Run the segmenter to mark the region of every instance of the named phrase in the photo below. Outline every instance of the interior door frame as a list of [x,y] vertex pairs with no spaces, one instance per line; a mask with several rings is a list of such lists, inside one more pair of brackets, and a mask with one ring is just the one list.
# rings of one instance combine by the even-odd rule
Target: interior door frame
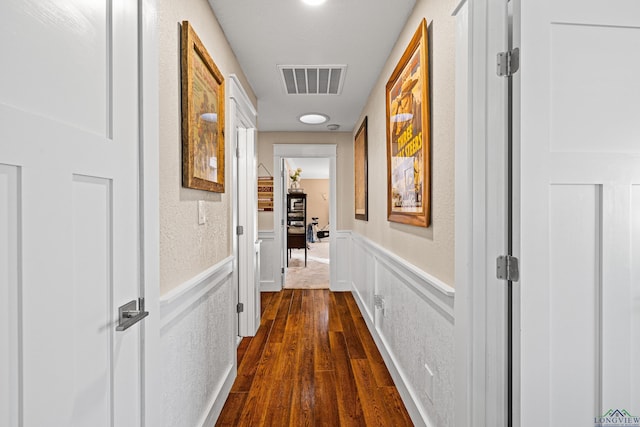
[[159,225],[159,97],[158,89],[159,71],[159,45],[157,0],[138,0],[139,16],[138,42],[139,46],[139,100],[140,179],[140,245],[141,294],[145,299],[145,309],[151,313],[141,324],[142,368],[142,427],[162,425],[162,405],[160,320]]
[[456,398],[456,426],[461,427],[510,426],[507,415],[508,386],[507,381],[507,282],[496,278],[496,258],[507,253],[507,211],[508,205],[507,182],[508,161],[507,154],[507,78],[497,76],[496,69],[497,53],[508,50],[509,23],[508,18],[508,0],[460,0],[453,15],[461,14],[462,23],[458,27],[457,51],[460,47],[467,54],[457,58],[456,95],[456,132],[455,171],[456,217],[455,230],[456,252],[455,274],[456,292],[455,316],[456,368],[455,392]]
[[[274,271],[279,272],[286,268],[280,256],[286,249],[286,243],[283,234],[279,232],[284,221],[283,212],[285,194],[283,188],[284,177],[279,173],[283,159],[288,158],[328,158],[330,162],[329,175],[330,204],[329,211],[330,273],[330,290],[337,290],[337,271],[335,263],[336,255],[335,239],[336,235],[337,207],[336,161],[337,153],[337,144],[274,144],[273,148],[274,162],[274,183],[274,219],[273,228],[275,232],[275,246],[278,256],[273,257]],[[284,275],[279,273],[281,290],[284,286]]]

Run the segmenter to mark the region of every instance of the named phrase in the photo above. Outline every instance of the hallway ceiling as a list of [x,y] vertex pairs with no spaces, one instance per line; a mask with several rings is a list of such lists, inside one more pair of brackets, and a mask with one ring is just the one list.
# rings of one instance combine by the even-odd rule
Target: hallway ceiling
[[[339,124],[339,131],[352,131],[387,58],[415,4],[415,0],[328,0],[320,6],[310,6],[299,0],[208,0],[246,76],[258,99],[258,126],[260,131],[327,131],[327,124]],[[342,92],[338,95],[316,94],[287,95],[279,65],[323,66],[347,65]],[[309,112],[326,114],[331,118],[326,124],[306,125],[298,121],[298,116]]]

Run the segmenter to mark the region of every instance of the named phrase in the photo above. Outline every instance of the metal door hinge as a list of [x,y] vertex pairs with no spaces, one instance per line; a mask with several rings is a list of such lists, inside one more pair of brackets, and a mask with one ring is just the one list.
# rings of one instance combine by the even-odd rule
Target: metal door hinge
[[244,230],[243,226],[239,225],[238,227],[237,225],[236,231],[237,235],[242,235],[244,234]]
[[284,274],[285,273],[285,269],[283,266],[281,269],[281,274]]
[[510,77],[519,70],[519,48],[516,48],[505,52],[501,52],[497,54],[497,76]]
[[244,304],[242,303],[238,303],[236,309],[237,313],[240,313],[244,311]]
[[519,281],[519,263],[518,258],[512,256],[506,255],[508,256],[499,256],[496,263],[497,267],[496,271],[498,280],[499,279],[515,282]]

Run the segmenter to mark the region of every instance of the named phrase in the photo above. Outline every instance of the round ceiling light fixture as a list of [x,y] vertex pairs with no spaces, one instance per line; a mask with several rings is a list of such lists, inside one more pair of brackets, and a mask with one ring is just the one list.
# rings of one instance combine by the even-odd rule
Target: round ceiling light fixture
[[329,119],[330,118],[326,115],[318,113],[308,113],[299,117],[299,121],[303,122],[302,123],[314,125],[326,123]]
[[327,0],[303,0],[303,2],[307,4],[312,6],[316,6],[320,5],[326,1]]
[[336,124],[330,124],[326,127],[331,131],[335,131],[339,129],[340,125]]

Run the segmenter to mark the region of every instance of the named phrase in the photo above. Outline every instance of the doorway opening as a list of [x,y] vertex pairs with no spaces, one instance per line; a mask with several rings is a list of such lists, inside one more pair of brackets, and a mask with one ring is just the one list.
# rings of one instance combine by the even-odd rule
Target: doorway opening
[[[280,273],[279,287],[301,287],[300,282],[293,277],[291,284],[287,280],[288,273],[295,274],[294,266],[298,264],[297,258],[302,258],[301,264],[304,268],[305,255],[308,270],[310,261],[317,262],[315,258],[323,260],[323,268],[329,270],[328,283],[325,278],[324,284],[314,286],[335,289],[337,282],[335,265],[330,262],[335,259],[336,248],[334,244],[337,214],[336,207],[336,158],[337,146],[333,144],[274,144],[274,169],[279,172],[274,174],[274,223],[276,251],[279,255],[273,259]],[[318,184],[313,176],[311,163],[315,161],[324,165],[326,177],[326,166],[328,162],[328,191],[317,191],[312,184]],[[290,190],[293,170],[302,169],[297,186],[303,188]],[[320,214],[320,208],[314,208],[314,198],[319,198],[322,203],[328,202],[328,213]],[[288,231],[291,225],[302,226],[299,230],[300,236],[293,236],[294,242],[289,242]],[[300,218],[300,212],[288,212],[288,210],[307,208],[307,196],[310,201],[311,210]],[[307,247],[307,234],[313,234],[312,240]],[[289,213],[296,217],[289,221]],[[322,252],[328,250],[328,257]],[[293,225],[291,221],[301,221]],[[294,264],[289,268],[289,260]],[[315,246],[314,243],[323,243]]]
[[330,289],[330,224],[329,220],[330,204],[330,163],[329,158],[298,158],[284,158],[285,179],[287,191],[284,197],[283,204],[286,210],[286,225],[287,229],[286,246],[286,264],[284,288],[295,289]]

